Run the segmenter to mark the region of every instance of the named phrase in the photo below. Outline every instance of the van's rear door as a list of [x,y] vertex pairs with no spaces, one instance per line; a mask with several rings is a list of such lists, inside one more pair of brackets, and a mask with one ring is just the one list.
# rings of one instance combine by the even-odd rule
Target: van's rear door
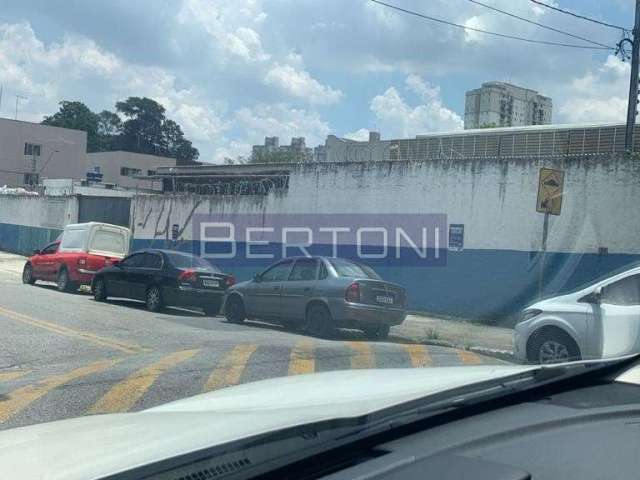
[[129,252],[129,246],[131,234],[129,228],[114,225],[104,224],[94,224],[89,238],[88,249],[88,254],[104,257],[111,259],[123,259]]

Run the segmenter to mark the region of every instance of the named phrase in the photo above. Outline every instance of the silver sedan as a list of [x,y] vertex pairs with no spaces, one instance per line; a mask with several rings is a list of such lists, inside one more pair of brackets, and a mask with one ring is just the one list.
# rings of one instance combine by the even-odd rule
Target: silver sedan
[[364,331],[367,336],[375,338],[387,338],[391,326],[401,324],[406,316],[406,292],[401,286],[383,280],[368,266],[341,258],[319,257],[300,257],[281,260],[250,280],[236,284],[228,290],[225,301],[225,316],[229,322],[240,323],[247,319],[262,319],[279,323],[291,328],[300,328],[315,336],[329,337],[336,328],[355,328]]

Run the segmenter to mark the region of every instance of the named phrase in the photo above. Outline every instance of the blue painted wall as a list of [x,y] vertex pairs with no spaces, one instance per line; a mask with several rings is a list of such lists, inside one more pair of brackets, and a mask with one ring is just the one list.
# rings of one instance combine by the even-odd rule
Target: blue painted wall
[[63,230],[49,228],[0,223],[0,250],[25,255],[31,255],[34,249],[40,249],[57,238]]
[[[513,324],[520,310],[538,298],[569,292],[607,273],[640,260],[640,255],[616,254],[579,254],[550,252],[545,255],[544,292],[538,292],[540,265],[540,252],[468,249],[461,252],[448,252],[445,266],[415,267],[403,265],[395,266],[378,262],[368,262],[384,279],[400,284],[407,289],[410,303],[409,307],[414,310],[494,322],[505,325]],[[260,263],[251,262],[250,267],[237,258],[232,261],[222,260],[216,263],[224,270],[234,274],[239,281],[247,280],[273,262],[266,259]],[[134,239],[133,250],[145,248],[168,248],[199,254],[200,244],[196,241],[182,241],[174,242],[161,239]],[[243,251],[243,246],[238,243],[238,251]]]

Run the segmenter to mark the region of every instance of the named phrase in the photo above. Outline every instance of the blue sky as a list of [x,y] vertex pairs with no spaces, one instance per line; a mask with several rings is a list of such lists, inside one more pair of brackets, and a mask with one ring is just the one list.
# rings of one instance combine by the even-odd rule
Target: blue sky
[[[115,101],[131,96],[148,96],[162,103],[201,152],[201,161],[219,162],[226,156],[248,155],[252,144],[261,143],[265,135],[278,135],[285,144],[293,136],[306,136],[308,146],[323,143],[327,133],[361,139],[369,129],[379,130],[385,139],[462,128],[465,91],[490,80],[504,80],[535,89],[554,98],[554,123],[624,121],[629,67],[607,52],[532,45],[465,32],[404,15],[366,0],[131,0],[6,0],[0,12],[0,82],[5,90],[0,115],[13,118],[16,94],[25,95],[18,118],[35,121],[55,111],[60,100],[81,100],[94,110],[112,109]],[[465,0],[387,0],[396,5],[466,25],[543,40],[580,42],[500,14]],[[483,0],[488,4],[612,46],[621,38],[619,32],[541,8],[527,0]],[[624,26],[632,26],[634,0],[547,0],[555,5]]]

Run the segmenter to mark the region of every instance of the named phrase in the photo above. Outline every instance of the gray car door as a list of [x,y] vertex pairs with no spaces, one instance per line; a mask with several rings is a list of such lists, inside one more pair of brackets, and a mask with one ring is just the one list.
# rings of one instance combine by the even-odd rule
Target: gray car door
[[296,260],[287,281],[282,282],[281,293],[281,306],[282,316],[286,318],[300,320],[304,319],[306,306],[309,299],[312,295],[318,278],[319,263],[317,259],[306,258]]
[[250,304],[249,309],[258,317],[278,317],[281,313],[280,302],[282,282],[288,278],[293,264],[293,260],[284,260],[271,267],[260,275],[257,282],[254,280],[250,294],[250,298],[247,299]]

